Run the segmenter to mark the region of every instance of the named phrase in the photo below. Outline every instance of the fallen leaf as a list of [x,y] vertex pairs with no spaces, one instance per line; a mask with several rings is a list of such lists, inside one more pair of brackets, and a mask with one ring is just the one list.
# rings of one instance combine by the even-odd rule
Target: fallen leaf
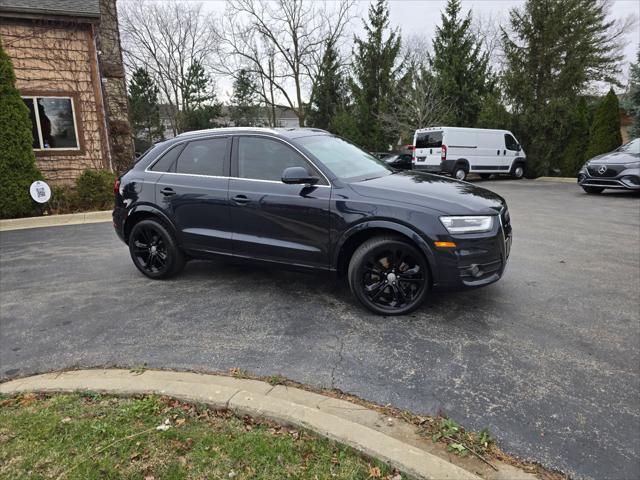
[[176,423],[176,426],[180,426],[184,424],[186,421],[186,419],[182,418],[178,418],[180,419],[177,419],[175,423]]
[[144,477],[144,480],[155,480],[155,477],[152,475],[148,475]]
[[61,423],[67,423],[71,422],[71,418],[70,417],[66,417],[62,419],[61,418]]
[[381,473],[380,468],[376,467],[370,467],[369,470],[369,478],[381,478]]

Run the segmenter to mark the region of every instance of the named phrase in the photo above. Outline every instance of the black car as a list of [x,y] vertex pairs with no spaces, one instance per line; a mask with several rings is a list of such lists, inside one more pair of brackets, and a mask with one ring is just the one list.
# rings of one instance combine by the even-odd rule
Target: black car
[[594,157],[583,165],[578,174],[578,183],[588,194],[598,194],[607,189],[622,189],[640,191],[640,139],[637,138],[611,152]]
[[351,290],[364,306],[381,315],[406,314],[419,306],[430,290],[478,287],[497,281],[503,274],[510,251],[511,227],[505,200],[490,191],[463,182],[419,172],[394,170],[349,142],[318,129],[235,129],[231,128],[192,132],[157,144],[116,182],[113,218],[116,232],[128,246],[134,263],[143,274],[158,280],[180,272],[188,258],[228,257],[266,262],[275,266],[334,271],[347,276]]
[[393,154],[382,159],[386,164],[394,168],[401,169],[412,169],[412,154]]

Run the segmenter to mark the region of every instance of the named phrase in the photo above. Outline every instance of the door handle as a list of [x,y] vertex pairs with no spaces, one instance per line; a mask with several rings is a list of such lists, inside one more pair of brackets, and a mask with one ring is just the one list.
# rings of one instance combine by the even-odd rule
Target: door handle
[[232,201],[237,204],[240,205],[245,205],[250,202],[250,199],[244,195],[236,195],[236,196],[232,198]]
[[163,195],[168,196],[175,195],[176,193],[173,189],[169,187],[165,187],[160,191]]
[[503,150],[503,155],[506,155],[506,150]]
[[500,155],[500,150],[497,150],[497,155]]

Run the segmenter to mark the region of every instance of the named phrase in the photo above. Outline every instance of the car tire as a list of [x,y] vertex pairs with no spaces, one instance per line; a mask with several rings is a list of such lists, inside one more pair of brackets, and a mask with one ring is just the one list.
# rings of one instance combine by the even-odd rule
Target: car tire
[[389,235],[384,235],[371,238],[360,245],[353,254],[350,260],[348,270],[348,281],[351,291],[364,307],[377,314],[391,316],[408,314],[420,306],[429,293],[429,270],[426,258],[417,248],[401,238]]
[[510,174],[515,179],[522,179],[524,176],[524,164],[520,162],[519,163],[515,163],[512,167]]
[[455,179],[462,181],[466,179],[468,172],[468,167],[464,164],[456,164],[453,170],[452,175]]
[[134,225],[129,236],[129,246],[130,254],[134,264],[140,272],[152,279],[164,279],[172,277],[182,270],[186,262],[185,256],[178,246],[174,237],[164,224],[157,220],[151,219],[144,219]]
[[588,194],[601,194],[604,190],[604,188],[600,187],[586,186],[582,186],[583,190]]
[[486,180],[490,178],[492,174],[488,173],[480,173],[479,175],[481,179]]

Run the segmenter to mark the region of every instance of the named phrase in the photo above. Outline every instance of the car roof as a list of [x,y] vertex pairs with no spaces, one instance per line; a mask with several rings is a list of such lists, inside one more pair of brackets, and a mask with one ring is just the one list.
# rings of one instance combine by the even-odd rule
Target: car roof
[[174,138],[184,139],[188,137],[204,136],[219,133],[237,134],[248,133],[264,133],[291,139],[298,138],[306,136],[322,134],[330,134],[328,131],[317,128],[303,127],[273,128],[256,127],[223,127],[217,128],[191,131],[182,133]]

